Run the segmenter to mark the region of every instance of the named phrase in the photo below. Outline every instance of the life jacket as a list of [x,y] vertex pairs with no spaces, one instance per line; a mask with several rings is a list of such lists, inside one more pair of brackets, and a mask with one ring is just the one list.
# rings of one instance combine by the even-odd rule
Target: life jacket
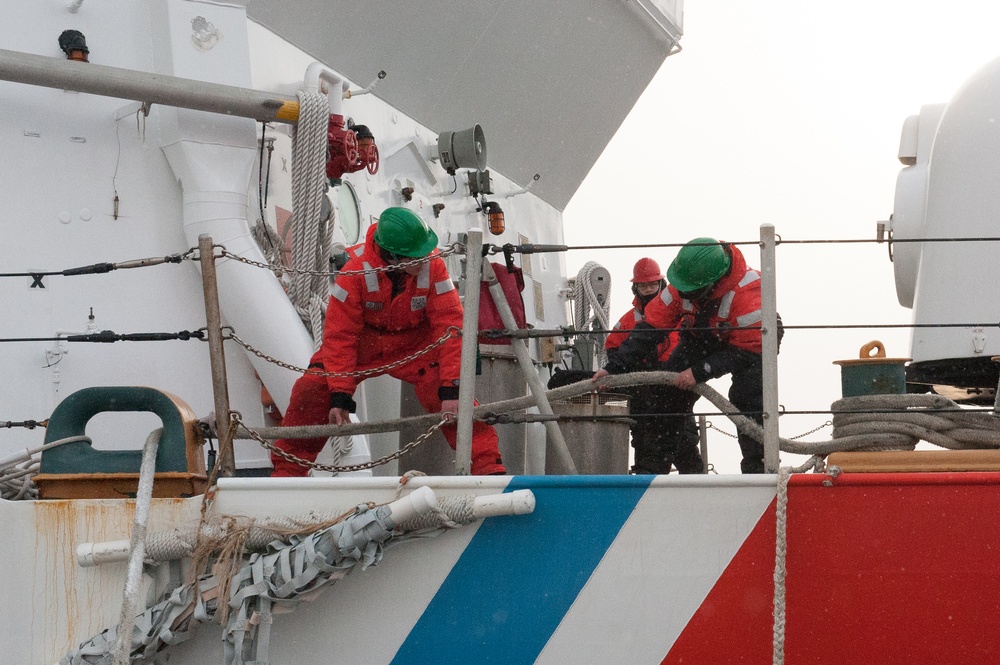
[[708,327],[709,331],[692,331],[695,335],[711,334],[720,341],[757,354],[762,352],[761,321],[760,273],[747,267],[745,259],[739,249],[732,245],[722,244],[731,257],[730,271],[718,281],[706,298],[696,301],[683,298],[675,287],[669,285],[646,306],[644,313],[647,323],[657,328],[695,328]]
[[[638,323],[645,320],[644,307],[638,296],[633,299],[633,308],[624,314],[612,327],[615,332],[609,333],[605,343],[605,350],[612,351],[619,348]],[[658,360],[665,361],[669,358],[671,350],[677,343],[679,336],[679,331],[672,331],[670,336],[658,345]]]
[[[460,300],[444,262],[434,250],[432,259],[424,263],[416,276],[399,273],[403,289],[393,297],[393,280],[384,272],[339,275],[332,289],[325,320],[323,345],[316,355],[327,372],[345,373],[357,370],[359,355],[387,362],[403,358],[439,338],[451,327],[462,328],[463,316]],[[373,240],[376,224],[368,229],[365,242],[346,249],[349,259],[341,271],[360,271],[387,266]],[[436,356],[443,384],[449,385],[460,376],[461,338],[456,334],[444,343]],[[327,377],[330,391],[352,394],[362,377]]]

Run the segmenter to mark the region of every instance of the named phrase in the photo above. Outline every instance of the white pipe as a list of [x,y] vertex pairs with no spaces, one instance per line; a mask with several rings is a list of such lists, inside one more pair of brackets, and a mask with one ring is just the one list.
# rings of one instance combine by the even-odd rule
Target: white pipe
[[474,499],[473,512],[474,517],[481,518],[508,515],[520,515],[533,513],[535,506],[535,495],[529,490],[525,489],[501,494],[478,496]]
[[389,504],[389,518],[395,526],[406,521],[423,515],[437,507],[437,501],[435,493],[430,487],[425,486],[417,489],[405,496]]
[[358,90],[353,91],[349,90],[346,86],[343,95],[343,99],[349,99],[353,97],[371,93],[381,80],[386,77],[386,72],[384,70],[379,72],[378,76],[367,86]]
[[514,191],[507,194],[504,198],[512,198],[516,196],[524,194],[529,192],[534,185],[540,178],[540,174],[536,173],[531,181],[524,187],[520,189]]
[[78,545],[76,549],[76,556],[79,567],[93,567],[107,563],[119,562],[128,559],[130,548],[130,540],[117,540],[119,541],[96,542],[89,542]]
[[[232,254],[259,262],[267,262],[250,233],[246,190],[255,157],[255,149],[183,140],[163,147],[168,161],[183,186],[183,226],[187,246],[197,246],[200,234],[209,234],[216,245],[222,245]],[[246,265],[230,258],[217,261],[217,278],[221,313],[227,324],[232,326],[241,339],[268,355],[297,366],[305,366],[312,354],[314,344],[277,278],[268,270]],[[248,353],[248,358],[281,412],[286,411],[297,374]]]
[[[437,498],[433,488],[422,486],[403,497],[386,505],[386,519],[394,526],[424,515],[438,507]],[[90,567],[123,561],[129,558],[131,546],[130,540],[82,543],[76,549],[77,562],[82,567]],[[534,498],[528,489],[492,497],[480,497],[476,500],[483,499],[481,511],[483,516],[521,514],[530,513],[534,507]],[[478,515],[474,507],[474,514]]]
[[303,88],[305,92],[321,92],[328,95],[330,114],[343,115],[342,104],[344,93],[348,88],[347,82],[329,67],[319,62],[313,62],[307,68],[303,82]]

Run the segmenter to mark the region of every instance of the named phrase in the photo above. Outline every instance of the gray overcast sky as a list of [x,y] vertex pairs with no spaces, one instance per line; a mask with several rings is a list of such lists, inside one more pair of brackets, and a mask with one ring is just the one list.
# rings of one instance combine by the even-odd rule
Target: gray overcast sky
[[[875,238],[876,221],[887,220],[892,211],[895,180],[901,166],[896,157],[903,120],[926,104],[945,102],[976,70],[1000,54],[1000,5],[980,0],[868,0],[857,2],[686,0],[682,52],[668,59],[564,212],[566,239],[570,245],[683,242],[704,235],[735,241],[756,241],[761,223],[771,223],[784,239]],[[787,325],[910,323],[910,312],[897,303],[891,265],[885,245],[786,245],[777,249],[778,309]],[[840,370],[832,361],[857,357],[861,344],[879,338],[892,358],[909,356],[909,332],[898,330],[797,330],[785,336],[779,360],[780,402],[787,410],[825,410],[840,396]],[[666,269],[676,250],[569,252],[566,259],[571,276],[589,259],[601,263],[612,272],[612,321],[630,308],[629,280],[634,260],[649,254]],[[716,434],[710,437],[710,459],[721,473],[739,472],[739,454],[735,441]],[[788,416],[781,418],[781,436],[793,437],[825,423],[829,415]],[[759,267],[759,252],[754,246],[741,246],[751,266]],[[720,430],[736,431],[728,419],[714,418]],[[803,440],[829,440],[828,427]],[[722,378],[711,383],[725,395],[729,383]],[[783,464],[799,463],[800,457],[782,455]],[[703,401],[695,409],[714,411]]]

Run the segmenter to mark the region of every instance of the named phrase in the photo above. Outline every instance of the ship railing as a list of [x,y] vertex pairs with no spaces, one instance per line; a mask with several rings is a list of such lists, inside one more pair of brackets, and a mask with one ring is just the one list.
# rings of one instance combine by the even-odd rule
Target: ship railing
[[[482,245],[482,231],[472,229],[465,244],[445,248],[449,253],[464,251],[468,257],[466,263],[467,277],[481,274],[506,326],[506,330],[486,331],[478,329],[479,279],[466,279],[462,375],[460,383],[459,443],[456,472],[466,474],[471,463],[471,424],[475,418],[490,423],[513,422],[542,422],[550,433],[549,441],[566,471],[575,472],[572,458],[556,437],[562,438],[558,423],[573,418],[551,413],[550,402],[594,391],[588,382],[546,392],[524,344],[511,345],[524,374],[532,395],[516,400],[471,408],[474,377],[476,340],[483,335],[520,339],[545,336],[559,337],[612,332],[595,330],[519,330],[490,264],[481,259],[497,248]],[[761,226],[762,325],[765,388],[763,416],[764,426],[757,431],[749,413],[739,412],[719,396],[720,404],[709,398],[743,430],[765,441],[767,471],[776,471],[779,450],[800,454],[830,452],[845,449],[828,443],[798,445],[778,435],[778,416],[790,413],[779,406],[777,398],[777,335],[770,332],[778,329],[775,287],[774,255],[776,244],[803,242],[776,239],[772,225]],[[207,339],[210,345],[216,413],[233,414],[227,400],[224,357],[221,351],[224,340],[238,339],[234,332],[222,326],[214,280],[215,246],[209,236],[200,237],[198,247],[174,256],[84,267],[45,273],[5,273],[0,276],[68,276],[108,272],[113,269],[142,267],[193,260],[202,262],[207,328],[193,332],[127,335],[114,335],[107,331],[94,335],[78,335],[69,341],[109,342],[122,340]],[[224,475],[232,474],[232,440],[237,437],[266,439],[346,435],[400,430],[402,425],[437,429],[442,423],[440,413],[377,423],[314,426],[296,434],[295,428],[246,428],[239,419],[223,418],[215,422],[222,452],[217,472]],[[661,372],[646,372],[605,378],[604,385],[610,387],[672,382],[672,374]],[[796,328],[830,328],[992,326],[997,324],[885,324],[857,326],[849,325],[784,325],[785,329]],[[513,251],[528,253],[565,251],[572,248],[562,245],[526,245],[509,247]],[[946,400],[916,407],[956,410],[958,406]],[[538,415],[510,416],[509,412],[535,407],[540,411]],[[877,413],[879,408],[854,406],[854,412]],[[983,239],[923,239],[927,242]],[[4,339],[3,341],[31,341],[37,338]],[[903,406],[892,405],[885,408],[893,413]],[[677,244],[635,246],[640,247],[682,246]],[[349,468],[332,466],[329,471],[345,471]],[[413,444],[425,441],[430,432]],[[794,413],[837,413],[830,411]],[[986,447],[996,447],[990,439]],[[532,473],[545,473],[543,468]]]
[[[777,352],[780,319],[777,315],[775,249],[777,244],[885,243],[884,229],[873,239],[783,240],[775,234],[773,225],[765,224],[760,227],[760,241],[729,243],[735,245],[759,244],[761,267],[763,398],[763,428],[747,418],[732,418],[733,411],[719,407],[737,423],[738,428],[764,443],[766,471],[774,473],[778,471],[780,451],[813,455],[816,459],[806,463],[806,468],[829,453],[859,448],[892,449],[900,442],[887,443],[858,440],[864,437],[845,435],[838,441],[799,444],[794,441],[835,422],[838,416],[852,418],[871,416],[877,427],[883,422],[896,420],[905,423],[892,431],[913,443],[922,440],[950,449],[1000,448],[1000,430],[997,426],[997,418],[1000,414],[1000,386],[996,391],[992,409],[983,415],[939,395],[868,395],[839,399],[829,410],[793,412],[833,414],[835,420],[791,439],[779,437],[778,416],[793,413],[778,405]],[[642,244],[578,246],[533,244],[493,246],[486,253],[543,253],[576,250],[678,248],[686,243]],[[782,329],[912,328],[987,328],[999,325],[994,323],[979,323],[836,325],[784,325]],[[614,330],[515,330],[510,325],[505,330],[479,331],[486,336],[520,338],[553,336],[566,338],[579,335],[608,334]],[[998,237],[980,238],[937,238],[891,239],[889,247],[891,257],[893,242],[914,242],[919,243],[1000,241]],[[915,420],[929,416],[951,422],[941,426],[943,431],[921,431]],[[902,433],[908,425],[913,425],[911,432]],[[742,412],[739,416],[757,415]]]

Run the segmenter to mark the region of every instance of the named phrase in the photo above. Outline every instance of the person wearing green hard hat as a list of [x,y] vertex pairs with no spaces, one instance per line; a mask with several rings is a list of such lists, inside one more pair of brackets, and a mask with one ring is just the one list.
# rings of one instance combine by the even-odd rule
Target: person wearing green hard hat
[[[631,469],[632,474],[668,474],[674,466],[681,474],[704,473],[704,466],[699,446],[699,436],[693,415],[686,417],[683,436],[667,436],[669,421],[664,421],[662,414],[669,412],[663,405],[670,396],[669,386],[645,385],[626,388],[629,404],[631,444],[634,449],[634,463]],[[666,288],[667,283],[658,263],[653,258],[643,257],[634,264],[631,282],[634,296],[631,309],[616,322],[604,342],[608,358],[612,360],[635,327],[645,320],[645,308]],[[639,360],[639,369],[645,371],[660,371],[679,340],[679,332],[673,331],[655,347],[647,349],[652,354]]]
[[[668,285],[645,309],[643,322],[636,325],[635,330],[646,329],[648,334],[631,334],[607,365],[595,374],[594,381],[610,374],[618,374],[640,370],[641,359],[649,355],[649,348],[666,339],[671,330],[680,329],[680,339],[663,366],[664,370],[678,373],[663,405],[669,415],[666,436],[679,439],[684,436],[685,415],[691,413],[699,396],[690,390],[698,383],[729,374],[733,377],[728,399],[742,412],[762,424],[763,407],[760,273],[748,267],[740,250],[733,245],[705,236],[685,243],[671,263],[666,274]],[[764,473],[763,444],[741,432],[738,437],[742,454],[741,469],[744,473]],[[778,340],[783,334],[779,321]]]
[[[391,207],[383,211],[377,223],[368,229],[365,242],[346,249],[349,258],[333,285],[325,319],[322,345],[310,361],[310,371],[296,381],[282,426],[346,424],[356,406],[353,397],[358,384],[365,378],[387,374],[413,385],[419,402],[430,413],[442,412],[449,421],[439,429],[453,450],[455,445],[461,353],[462,305],[446,266],[437,249],[438,237],[419,215],[407,208]],[[473,424],[471,472],[475,475],[504,474],[495,428],[478,421]],[[326,438],[277,440],[276,448],[312,463],[325,444]],[[309,468],[272,452],[273,477],[307,475]]]

